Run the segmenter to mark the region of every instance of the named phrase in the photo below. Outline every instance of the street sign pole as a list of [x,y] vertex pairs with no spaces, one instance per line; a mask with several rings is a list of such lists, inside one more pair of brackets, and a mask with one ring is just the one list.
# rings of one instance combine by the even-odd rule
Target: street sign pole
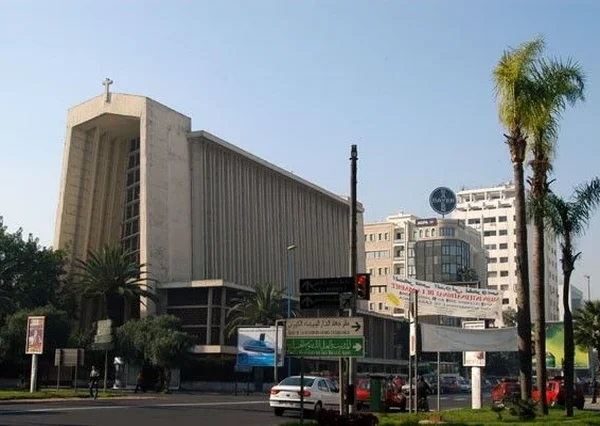
[[[351,249],[350,258],[350,274],[354,282],[353,295],[349,316],[354,317],[356,310],[356,277],[358,272],[357,263],[358,258],[357,247],[357,162],[358,160],[357,145],[352,145],[350,158],[351,172],[350,187],[351,185],[350,205],[350,214],[351,218],[350,231],[350,245]],[[355,358],[350,358],[348,364],[348,390],[354,394],[346,397],[353,403],[348,405],[348,412],[352,413],[356,410],[355,393],[354,386],[356,382],[356,362]]]

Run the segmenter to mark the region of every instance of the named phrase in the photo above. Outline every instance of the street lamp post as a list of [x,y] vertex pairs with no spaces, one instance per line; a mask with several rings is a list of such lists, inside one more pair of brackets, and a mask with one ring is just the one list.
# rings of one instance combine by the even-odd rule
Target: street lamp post
[[590,275],[584,275],[584,276],[587,280],[587,285],[588,301],[592,300],[591,299],[590,286]]
[[[298,247],[294,244],[287,246],[287,319],[291,318],[291,300],[293,291],[294,271],[293,251]],[[288,377],[291,376],[291,360],[289,356],[287,357],[288,367]]]
[[279,338],[279,328],[280,324],[286,324],[286,320],[275,320],[275,334],[276,332],[275,342],[274,365],[273,364],[274,372],[273,370],[274,376],[274,383],[276,386],[279,382],[278,378],[279,356],[280,352],[279,349],[279,345],[283,346],[283,339],[280,343]]

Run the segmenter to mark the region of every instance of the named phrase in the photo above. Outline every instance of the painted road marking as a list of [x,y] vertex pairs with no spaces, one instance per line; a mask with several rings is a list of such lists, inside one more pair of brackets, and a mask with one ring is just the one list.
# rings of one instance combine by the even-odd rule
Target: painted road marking
[[0,410],[0,415],[6,415],[24,413],[39,413],[50,412],[73,411],[98,410],[109,409],[141,408],[174,407],[208,407],[229,406],[259,404],[269,404],[268,400],[264,401],[240,401],[218,402],[177,403],[147,405],[94,405],[74,407],[55,407],[28,409],[8,410]]

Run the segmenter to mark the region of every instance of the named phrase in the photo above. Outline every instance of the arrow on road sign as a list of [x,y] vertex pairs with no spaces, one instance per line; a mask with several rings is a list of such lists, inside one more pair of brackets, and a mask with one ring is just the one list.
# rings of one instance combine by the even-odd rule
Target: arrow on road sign
[[357,332],[360,330],[361,326],[358,322],[354,322],[356,323],[351,327]]
[[340,301],[339,294],[324,294],[320,295],[300,295],[300,309],[338,309]]
[[362,345],[358,343],[356,343],[353,345],[353,349],[357,352],[358,352],[362,349]]

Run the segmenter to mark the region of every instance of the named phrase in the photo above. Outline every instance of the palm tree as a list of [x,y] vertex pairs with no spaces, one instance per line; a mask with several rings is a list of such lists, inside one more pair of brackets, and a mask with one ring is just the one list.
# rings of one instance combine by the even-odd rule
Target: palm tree
[[[580,348],[592,349],[600,354],[600,301],[586,301],[583,307],[575,312],[573,316],[574,334],[574,341]],[[600,370],[597,365],[593,375],[592,398],[592,403],[596,403],[597,383],[596,378]]]
[[[564,363],[563,367],[565,378],[565,403],[567,416],[573,416],[574,358],[574,334],[573,319],[569,304],[570,281],[572,273],[575,268],[575,263],[580,256],[582,252],[574,253],[574,238],[581,236],[585,233],[593,212],[600,206],[600,178],[596,178],[576,188],[571,200],[565,200],[552,193],[547,196],[546,211],[546,216],[549,224],[554,231],[561,236],[561,262],[563,274],[564,340]],[[585,339],[581,334],[583,316],[576,320],[579,328],[575,333],[575,339]],[[599,334],[598,327],[594,330],[587,331],[593,334]]]
[[284,318],[284,304],[285,300],[283,291],[273,286],[273,284],[267,283],[256,285],[252,294],[246,296],[238,297],[233,300],[235,304],[228,313],[227,335],[230,337],[236,333],[238,327],[249,325],[263,325],[267,326],[274,325],[276,320]]
[[[579,64],[569,61],[564,63],[559,60],[542,60],[537,61],[532,74],[534,87],[538,94],[538,104],[534,106],[533,119],[528,123],[527,128],[533,156],[531,163],[533,176],[529,181],[531,188],[531,210],[534,224],[532,236],[533,295],[535,310],[535,345],[537,378],[540,394],[545,395],[547,375],[545,360],[546,347],[545,340],[545,283],[544,240],[545,235],[544,202],[549,190],[548,174],[551,170],[551,164],[559,127],[558,123],[561,115],[568,104],[573,105],[579,100],[584,100],[584,76]],[[542,413],[548,414],[547,399],[541,398]]]
[[495,82],[496,96],[499,100],[499,119],[508,132],[505,136],[509,148],[513,169],[515,189],[515,211],[517,254],[517,318],[520,380],[522,398],[528,401],[531,397],[532,380],[531,339],[531,323],[527,239],[524,180],[524,164],[527,144],[527,137],[525,132],[534,116],[534,107],[539,101],[532,79],[536,62],[544,47],[544,40],[540,37],[504,52],[493,73]]
[[105,318],[109,318],[109,297],[115,295],[120,297],[125,301],[124,323],[127,319],[127,307],[141,298],[148,299],[156,303],[159,299],[158,295],[146,287],[151,283],[158,283],[155,279],[149,277],[145,269],[146,265],[138,263],[132,260],[130,254],[125,252],[118,246],[113,247],[106,245],[98,252],[90,250],[85,261],[78,259],[75,262],[77,268],[74,277],[81,296],[86,297],[99,297],[102,301],[103,314]]

